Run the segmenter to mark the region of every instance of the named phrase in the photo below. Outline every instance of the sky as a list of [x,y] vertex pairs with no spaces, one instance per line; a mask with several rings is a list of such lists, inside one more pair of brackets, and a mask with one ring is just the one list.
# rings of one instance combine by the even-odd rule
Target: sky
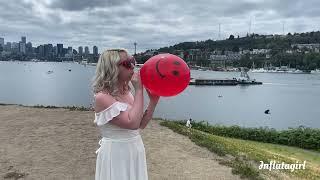
[[130,53],[134,53],[134,42],[137,42],[137,52],[143,52],[149,49],[157,49],[161,47],[169,46],[183,42],[227,39],[231,34],[242,37],[248,33],[269,34],[283,34],[316,31],[320,30],[320,0],[236,0],[181,0],[177,1],[169,0],[9,0],[0,0],[0,37],[4,38],[6,42],[19,42],[22,36],[27,36],[27,42],[32,42],[33,46],[50,43],[54,45],[58,43],[63,43],[64,47],[71,46],[76,50],[80,46],[89,46],[91,52],[94,45],[98,46],[99,52],[109,48],[127,48]]

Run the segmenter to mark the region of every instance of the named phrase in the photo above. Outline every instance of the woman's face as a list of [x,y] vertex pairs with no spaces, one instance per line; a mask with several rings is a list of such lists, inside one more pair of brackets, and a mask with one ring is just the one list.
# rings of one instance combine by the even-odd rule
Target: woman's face
[[134,65],[130,63],[130,58],[126,52],[120,52],[119,70],[119,80],[122,81],[130,81],[134,73]]

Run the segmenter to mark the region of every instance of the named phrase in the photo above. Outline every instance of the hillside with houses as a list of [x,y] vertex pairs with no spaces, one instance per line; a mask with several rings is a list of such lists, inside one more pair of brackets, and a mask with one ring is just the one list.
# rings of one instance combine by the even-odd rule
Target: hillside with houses
[[274,66],[277,67],[285,66],[305,70],[312,70],[320,68],[320,31],[315,32],[298,33],[283,35],[266,35],[252,34],[245,37],[234,37],[232,34],[227,40],[210,40],[191,42],[183,42],[169,47],[165,47],[157,49],[151,49],[136,55],[139,62],[142,63],[152,56],[161,53],[171,53],[179,56],[185,60],[191,67],[205,67],[215,69],[238,67],[258,68]]

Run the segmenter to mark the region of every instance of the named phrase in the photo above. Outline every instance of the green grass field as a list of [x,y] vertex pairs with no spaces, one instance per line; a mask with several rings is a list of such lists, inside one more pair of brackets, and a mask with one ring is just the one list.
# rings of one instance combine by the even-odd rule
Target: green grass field
[[[221,156],[228,155],[226,154],[232,155],[235,159],[231,161],[222,163],[230,166],[234,169],[233,172],[249,179],[266,179],[271,176],[277,179],[283,179],[283,176],[279,176],[281,173],[289,179],[320,179],[320,152],[319,152],[281,145],[245,140],[218,136],[210,134],[194,129],[189,129],[173,121],[161,121],[161,125],[168,127],[176,132],[187,136],[199,146],[203,146]],[[259,170],[258,168],[260,161],[264,161],[264,163],[268,163],[271,161],[275,161],[280,164],[283,162],[290,164],[295,164],[298,160],[299,164],[306,160],[306,169],[296,170],[292,172],[289,170],[278,170],[270,172],[269,170]]]

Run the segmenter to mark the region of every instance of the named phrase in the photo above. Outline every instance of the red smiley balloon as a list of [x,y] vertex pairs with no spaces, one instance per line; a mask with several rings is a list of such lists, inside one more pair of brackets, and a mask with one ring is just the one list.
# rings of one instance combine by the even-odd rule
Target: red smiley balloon
[[166,54],[160,54],[152,57],[146,61],[140,70],[141,79],[142,83],[145,87],[147,89],[153,94],[161,96],[174,96],[182,92],[188,85],[190,81],[190,70],[187,64],[179,57],[168,53]]

